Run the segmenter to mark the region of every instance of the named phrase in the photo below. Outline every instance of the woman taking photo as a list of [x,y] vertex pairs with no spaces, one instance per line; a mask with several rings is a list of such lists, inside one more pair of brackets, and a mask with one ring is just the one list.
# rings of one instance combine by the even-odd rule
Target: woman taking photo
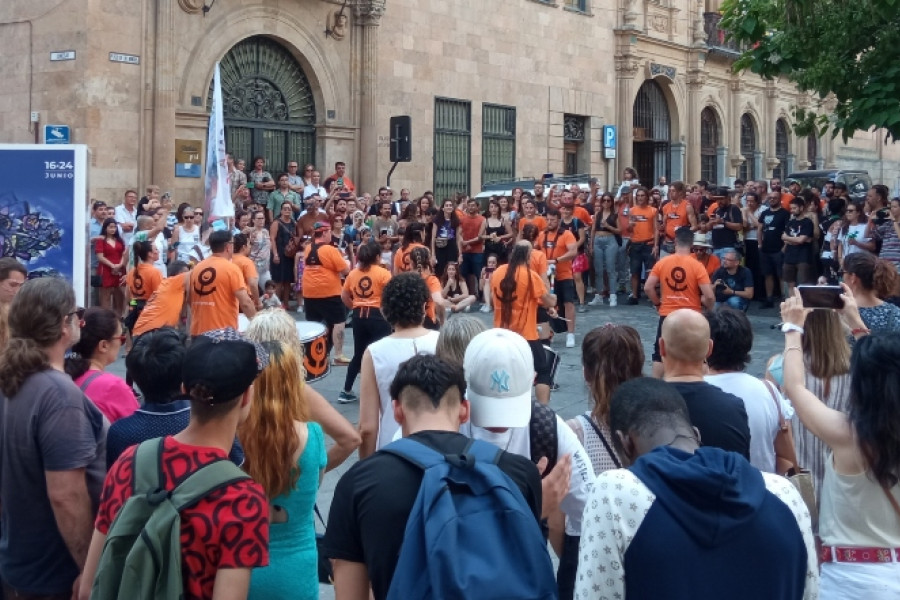
[[614,199],[611,193],[605,192],[599,199],[590,233],[591,244],[588,249],[592,255],[596,279],[596,287],[598,291],[606,280],[605,293],[597,292],[589,304],[594,306],[603,304],[603,295],[608,295],[609,305],[613,307],[617,306],[616,281],[616,262],[621,242],[621,232],[618,225],[619,215],[614,203]]
[[900,337],[887,334],[870,335],[858,312],[854,296],[847,284],[843,286],[841,317],[857,339],[851,360],[851,385],[849,415],[828,407],[804,386],[805,368],[802,355],[802,336],[809,309],[804,309],[798,291],[781,305],[781,315],[785,325],[784,378],[785,390],[803,424],[832,450],[826,461],[821,497],[819,532],[822,544],[819,598],[825,600],[860,598],[884,600],[900,597],[900,483],[900,440],[897,435],[897,424],[900,420]]
[[360,371],[364,352],[369,345],[391,334],[391,327],[384,318],[381,309],[382,291],[391,278],[391,273],[379,265],[381,251],[377,245],[363,244],[357,254],[358,266],[352,270],[345,279],[341,296],[344,303],[352,312],[352,321],[354,348],[354,354],[349,364],[343,389],[339,394],[338,403],[354,402],[358,398],[352,392],[353,385]]
[[[105,368],[116,361],[119,353],[125,341],[125,334],[119,319],[115,313],[109,309],[93,307],[83,312],[80,339],[72,348],[72,354],[65,362],[65,370],[83,392],[112,423],[135,412],[139,405],[131,388],[118,376],[105,372]],[[157,272],[151,265],[150,270]]]
[[[310,419],[319,424],[327,435],[336,442],[328,448],[326,472],[342,464],[360,445],[360,437],[355,427],[351,424],[320,394],[308,385],[302,385],[303,403],[308,407]],[[295,320],[281,308],[260,311],[253,319],[244,335],[249,340],[261,343],[268,342],[279,342],[283,345],[290,348],[298,364],[302,368],[304,348],[298,334]]]
[[873,332],[900,333],[900,308],[883,300],[897,295],[900,278],[894,265],[867,252],[857,252],[846,257],[843,262],[843,280],[854,294],[860,315],[867,328]]
[[438,275],[442,275],[446,264],[450,262],[458,262],[461,252],[461,244],[462,236],[459,218],[455,210],[453,200],[445,199],[438,214],[434,216],[432,223],[431,254],[435,259],[435,271]]
[[201,227],[198,219],[195,220],[195,210],[189,205],[181,205],[179,209],[179,223],[174,229],[170,245],[175,254],[176,260],[191,264],[195,264],[204,258],[200,250],[201,242]]
[[318,572],[318,558],[313,512],[316,496],[327,463],[323,431],[317,423],[311,422],[310,412],[303,395],[304,380],[299,357],[288,344],[267,341],[264,345],[269,354],[269,362],[254,383],[254,396],[248,417],[238,426],[238,436],[245,450],[244,470],[265,490],[270,504],[269,547],[269,566],[252,570],[249,597],[263,599],[300,599],[313,600],[319,597]]
[[124,301],[125,295],[123,286],[126,266],[128,262],[128,252],[124,242],[119,233],[115,219],[109,218],[102,223],[102,239],[98,239],[95,245],[95,251],[98,261],[98,273],[101,279],[101,287],[99,291],[100,305],[105,308],[110,308],[121,317],[124,313]]
[[499,201],[491,199],[485,212],[485,231],[482,237],[484,241],[484,254],[485,258],[493,253],[499,258],[505,258],[508,253],[507,246],[513,235],[512,230],[508,221],[503,219],[501,212],[501,207]]
[[[270,273],[272,281],[276,283],[276,293],[283,303],[283,308],[287,311],[291,293],[291,288],[294,281],[295,258],[285,256],[285,250],[294,232],[293,215],[293,209],[290,202],[284,202],[280,207],[278,216],[271,224],[269,229],[270,243],[272,250],[272,257],[270,265]],[[298,294],[298,309],[302,304],[302,297]],[[302,253],[298,251],[296,256],[302,257]]]

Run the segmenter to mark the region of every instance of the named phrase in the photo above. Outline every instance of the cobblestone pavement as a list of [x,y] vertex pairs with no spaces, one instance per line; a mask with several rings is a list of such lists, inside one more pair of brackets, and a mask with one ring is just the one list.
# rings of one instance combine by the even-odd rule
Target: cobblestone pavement
[[[560,387],[552,393],[550,405],[564,418],[569,418],[587,409],[588,390],[582,375],[580,346],[584,334],[594,328],[609,322],[633,326],[639,332],[644,345],[646,359],[645,376],[650,374],[652,348],[658,320],[656,312],[645,300],[638,306],[620,305],[614,308],[607,305],[588,307],[587,313],[576,313],[576,348],[565,349],[565,335],[557,335],[553,343],[554,349],[560,353],[561,360],[556,379]],[[754,339],[751,362],[746,371],[757,377],[762,374],[768,357],[783,350],[783,337],[780,331],[771,327],[780,321],[777,309],[760,309],[758,303],[753,303],[748,315],[753,327]],[[354,424],[358,423],[358,403],[344,404],[337,403],[337,397],[342,388],[346,366],[332,366],[330,375],[311,385],[333,403],[336,409]],[[318,504],[326,519],[335,487],[341,475],[356,462],[357,457],[354,453],[343,465],[325,475],[318,496]],[[348,328],[344,345],[346,355],[352,355],[352,329]],[[476,312],[469,313],[491,326],[493,315]],[[120,359],[109,370],[124,377],[124,361]],[[332,587],[322,586],[322,600],[333,598]],[[303,319],[302,314],[292,313],[298,319]],[[359,377],[354,388],[358,393]]]

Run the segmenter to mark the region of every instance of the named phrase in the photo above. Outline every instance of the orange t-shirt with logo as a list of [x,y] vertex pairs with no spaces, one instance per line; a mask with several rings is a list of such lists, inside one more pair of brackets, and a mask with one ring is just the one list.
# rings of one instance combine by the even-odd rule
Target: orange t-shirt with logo
[[231,260],[218,256],[211,256],[199,263],[190,273],[190,287],[189,291],[191,314],[191,325],[190,332],[193,337],[207,331],[229,327],[237,329],[238,325],[239,302],[235,294],[246,287],[242,271]]
[[576,244],[577,240],[569,230],[553,233],[546,231],[540,235],[536,243],[536,249],[542,250],[548,260],[557,260],[556,267],[556,274],[555,279],[560,281],[573,279],[572,260],[559,262],[557,259],[567,253],[569,244]]
[[668,202],[662,209],[666,239],[670,241],[674,240],[676,230],[681,227],[690,226],[690,222],[687,210],[688,204],[685,200],[681,200],[677,206],[672,202]]
[[310,244],[305,250],[304,255],[305,266],[302,279],[303,297],[315,299],[340,296],[342,288],[341,279],[341,273],[349,266],[337,248],[328,244],[316,244],[317,254],[320,264],[312,265],[307,261],[314,245]]
[[[467,213],[460,216],[460,224],[462,240],[470,240],[477,237],[481,227],[485,220],[484,216],[477,214],[473,216]],[[484,250],[484,242],[480,238],[475,242],[471,243],[467,246],[463,244],[463,253],[482,253]]]
[[344,282],[343,289],[352,297],[352,309],[364,307],[380,309],[381,305],[383,290],[391,278],[391,273],[385,268],[379,265],[373,265],[365,271],[356,268],[351,271]]
[[394,273],[408,272],[412,270],[412,266],[410,263],[410,253],[416,248],[426,248],[423,244],[413,242],[405,250],[401,247],[395,252],[393,260]]
[[[510,321],[508,325],[508,329],[521,335],[528,341],[538,340],[537,323],[537,309],[540,305],[540,300],[547,290],[539,274],[529,268],[519,267],[515,273],[516,288],[512,302]],[[500,285],[508,270],[509,265],[501,265],[495,271],[490,280],[491,294],[494,310],[494,327],[502,327],[503,307],[503,294]]]
[[530,268],[539,275],[542,276],[547,273],[548,267],[548,261],[545,253],[536,248],[530,253]]
[[699,257],[696,253],[692,253],[692,255],[705,269],[710,277],[721,266],[721,260],[715,255],[709,252],[707,259],[705,263],[701,261]]
[[440,281],[435,275],[430,275],[426,276],[422,275],[428,289],[428,300],[426,304],[425,311],[426,316],[433,322],[437,322],[436,316],[435,305],[433,298],[433,294],[437,293],[439,295],[442,293],[442,287]]
[[132,331],[134,336],[138,336],[150,331],[166,326],[177,327],[179,323],[183,305],[185,292],[184,287],[185,279],[190,273],[181,273],[181,274],[162,280],[158,288],[149,298]]
[[528,219],[524,217],[520,217],[518,225],[518,231],[521,232],[524,228],[524,226],[530,223],[534,224],[539,232],[543,232],[546,228],[547,224],[545,218],[537,214],[534,218]]
[[651,275],[658,277],[661,288],[661,304],[659,310],[660,316],[666,316],[676,310],[685,308],[699,311],[702,307],[700,285],[710,283],[709,276],[702,264],[690,255],[673,254],[664,258],[657,262],[651,271]]
[[258,278],[258,273],[254,262],[244,255],[235,253],[232,258],[232,261],[241,271],[244,278],[246,288],[249,294],[250,290],[249,280],[253,278]]
[[156,291],[163,279],[161,274],[152,263],[140,263],[127,273],[126,282],[132,298],[138,300],[148,300],[152,294]]
[[642,207],[636,205],[630,208],[629,218],[632,230],[632,235],[631,240],[635,243],[649,243],[653,242],[656,228],[657,209],[649,205]]

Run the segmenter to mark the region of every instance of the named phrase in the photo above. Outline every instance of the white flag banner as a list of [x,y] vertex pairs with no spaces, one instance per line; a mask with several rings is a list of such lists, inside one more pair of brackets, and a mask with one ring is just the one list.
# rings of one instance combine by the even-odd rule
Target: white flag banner
[[205,179],[205,212],[210,223],[219,219],[231,219],[235,216],[234,207],[230,197],[230,190],[226,158],[224,126],[219,62],[215,66],[212,108],[210,114],[207,147],[207,157]]

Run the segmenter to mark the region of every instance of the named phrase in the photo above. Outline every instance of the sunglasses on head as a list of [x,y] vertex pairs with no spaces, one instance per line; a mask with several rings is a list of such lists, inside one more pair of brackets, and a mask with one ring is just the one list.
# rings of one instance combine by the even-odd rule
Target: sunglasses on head
[[75,315],[80,320],[82,320],[86,309],[82,307],[77,307],[72,311],[66,314],[67,318],[72,316]]

